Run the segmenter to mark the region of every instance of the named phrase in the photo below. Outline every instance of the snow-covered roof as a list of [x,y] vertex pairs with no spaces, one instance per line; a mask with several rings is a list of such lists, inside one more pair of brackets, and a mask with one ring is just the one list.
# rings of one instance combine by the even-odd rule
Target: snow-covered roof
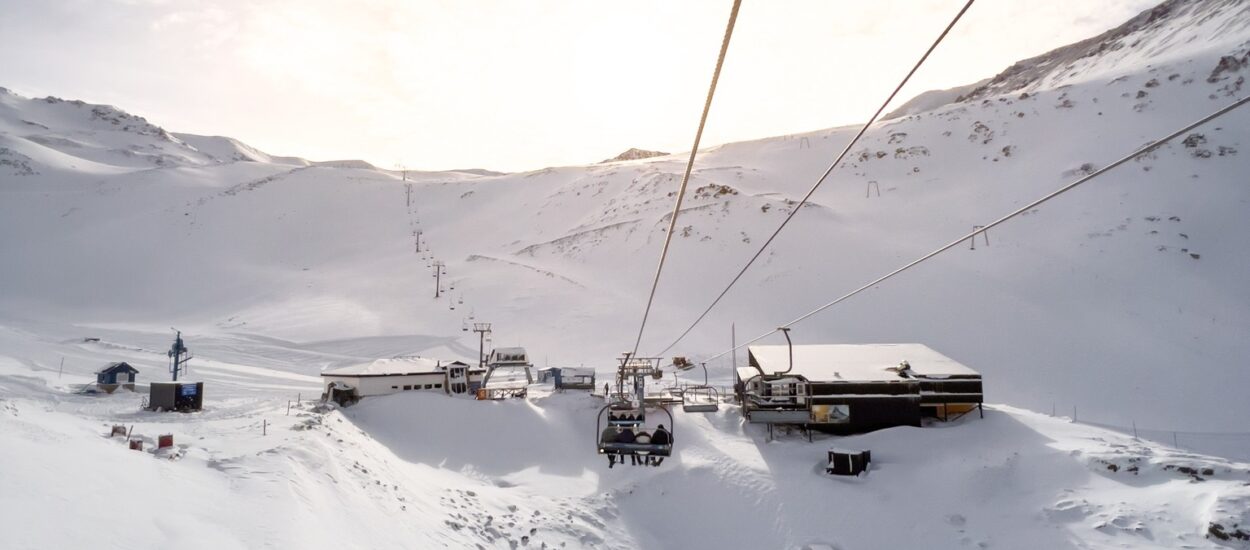
[[106,373],[115,369],[122,367],[126,370],[138,373],[138,370],[133,367],[125,362],[113,362],[115,363],[110,363],[94,372],[98,374]]
[[759,374],[759,371],[752,367],[748,366],[744,366],[742,367],[737,367],[736,371],[738,380],[745,381]]
[[[977,372],[922,344],[838,344],[834,345],[793,345],[794,367],[790,374],[801,375],[810,381],[869,381],[896,380],[901,378],[897,370],[901,362],[906,361],[910,366],[911,376],[923,378],[943,378],[957,376],[980,376]],[[788,345],[760,345],[748,347],[751,358],[767,373],[786,371],[789,364]]]
[[429,358],[411,356],[407,357],[380,359],[370,362],[334,369],[326,370],[321,373],[322,376],[375,376],[421,374],[441,372],[441,366],[447,362]]
[[567,377],[586,376],[595,377],[595,371],[593,368],[573,367],[565,367],[560,369],[562,376]]

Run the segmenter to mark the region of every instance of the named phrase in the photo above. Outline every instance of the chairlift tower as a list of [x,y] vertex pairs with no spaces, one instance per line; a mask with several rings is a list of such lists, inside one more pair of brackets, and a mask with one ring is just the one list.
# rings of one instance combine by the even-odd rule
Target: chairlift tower
[[434,276],[436,279],[436,291],[434,296],[436,299],[440,297],[441,293],[441,275],[445,273],[445,263],[442,261],[434,261],[432,265],[434,270]]
[[645,395],[645,381],[648,376],[654,376],[660,372],[660,358],[649,358],[635,357],[630,353],[625,353],[620,360],[620,364],[617,375],[618,397],[624,399],[630,399],[625,387],[626,379],[632,383],[631,393],[638,404],[643,404]]
[[170,363],[169,370],[172,375],[172,380],[177,382],[179,373],[187,370],[186,364],[192,357],[188,348],[185,346],[180,332],[175,329],[176,333],[176,337],[174,342],[167,354],[170,359]]
[[985,227],[984,225],[974,225],[972,234],[970,250],[975,250],[975,243],[977,234],[980,234],[983,238],[985,246],[989,246],[988,235],[988,231],[984,231]]
[[484,368],[485,362],[484,348],[486,336],[491,333],[491,323],[474,323],[473,331],[479,334],[479,368]]

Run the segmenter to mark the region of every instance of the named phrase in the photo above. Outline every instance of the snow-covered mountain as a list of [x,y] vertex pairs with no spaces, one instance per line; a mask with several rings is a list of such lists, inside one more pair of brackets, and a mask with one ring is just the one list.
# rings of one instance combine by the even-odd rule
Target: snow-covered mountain
[[[1135,65],[1150,68],[1158,64],[1222,50],[1230,57],[1245,62],[1244,42],[1250,25],[1250,5],[1241,0],[1168,0],[1120,25],[1097,36],[1018,62],[966,95],[963,99],[975,99],[1041,89],[1053,89],[1069,84],[1107,77],[1121,76],[1125,66]],[[1214,67],[1209,79],[1218,79],[1220,71]]]
[[663,156],[669,155],[668,153],[657,151],[646,150],[635,148],[630,148],[615,157],[601,161],[600,164],[612,163],[613,162],[638,160]]
[[[123,545],[316,546],[367,539],[374,546],[550,543],[610,547],[1013,546],[1023,539],[1054,547],[1245,545],[1247,466],[1172,449],[1172,445],[1246,460],[1250,438],[1213,432],[1244,432],[1250,325],[1249,231],[1250,112],[1238,111],[995,230],[974,249],[958,249],[794,328],[796,343],[921,341],[985,373],[990,401],[1117,426],[1138,425],[1165,446],[1003,405],[976,420],[937,429],[891,430],[838,442],[872,448],[882,465],[866,482],[830,482],[812,477],[824,446],[789,440],[768,444],[731,413],[677,419],[678,436],[688,443],[666,468],[609,473],[590,449],[594,400],[556,394],[524,403],[476,404],[405,395],[368,402],[346,412],[282,414],[285,399],[317,392],[320,369],[402,354],[473,358],[478,344],[467,318],[494,323],[494,343],[526,346],[541,365],[611,367],[617,353],[631,346],[685,159],[678,155],[505,174],[476,171],[398,173],[355,162],[322,163],[270,156],[233,139],[173,133],[112,107],[0,92],[0,413],[3,471],[23,471],[18,493],[89,494],[77,511],[90,524],[103,523],[113,491],[143,492],[142,509],[154,515],[183,497],[161,491],[176,486],[203,500],[245,497],[245,505],[182,520],[222,538],[190,540],[174,530],[130,530]],[[873,129],[723,304],[670,354],[706,357],[729,347],[731,323],[741,340],[765,332],[1241,96],[1250,65],[1250,1],[1166,2],[1108,33],[1019,63],[971,91],[933,95]],[[663,350],[720,290],[857,130],[837,128],[701,150],[641,353]],[[162,378],[169,325],[180,328],[197,355],[192,372],[208,383],[213,409],[191,420],[134,412],[138,397],[83,398],[65,392],[107,361],[127,360],[148,380]],[[144,461],[92,433],[108,423],[134,423],[145,434],[174,430],[187,445],[180,462]],[[0,517],[29,518],[52,511],[2,492]],[[66,546],[86,539],[62,532],[28,534],[18,545]],[[414,246],[419,231],[423,249],[448,265],[442,297],[435,299],[429,259]],[[864,532],[856,527],[899,514],[915,528]],[[727,383],[729,358],[709,364],[716,382]],[[278,530],[249,519],[276,506]],[[440,419],[434,425],[394,422],[400,416]]]

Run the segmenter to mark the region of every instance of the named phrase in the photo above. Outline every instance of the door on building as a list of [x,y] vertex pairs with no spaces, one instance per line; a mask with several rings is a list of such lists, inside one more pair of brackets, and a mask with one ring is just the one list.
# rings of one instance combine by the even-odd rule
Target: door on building
[[447,386],[449,393],[456,394],[465,394],[468,390],[468,386],[467,367],[456,366],[448,368],[448,377]]

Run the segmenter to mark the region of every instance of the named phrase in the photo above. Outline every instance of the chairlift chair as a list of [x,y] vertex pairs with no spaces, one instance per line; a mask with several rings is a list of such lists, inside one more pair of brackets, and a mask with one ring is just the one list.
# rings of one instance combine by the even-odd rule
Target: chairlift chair
[[[604,455],[631,456],[629,455],[667,457],[671,456],[674,438],[674,426],[672,413],[665,407],[655,407],[667,414],[668,422],[666,429],[669,434],[669,442],[664,444],[646,443],[626,443],[614,441],[605,441],[602,437],[605,417],[609,426],[615,426],[622,429],[646,429],[646,408],[639,404],[618,401],[604,406],[599,413],[596,424],[596,434],[598,453]],[[648,431],[653,434],[655,426]]]
[[[645,393],[645,378],[659,371],[659,358],[637,358],[627,353],[621,358],[616,378],[617,391],[607,396],[608,402],[599,412],[596,418],[596,430],[597,454],[608,455],[613,464],[618,456],[623,460],[624,456],[661,457],[671,456],[674,440],[674,426],[672,413],[661,403],[650,404]],[[658,426],[647,427],[647,409],[663,411],[669,422],[667,427],[668,441],[664,443],[630,441],[625,443],[613,436],[625,431],[638,435],[638,430],[649,430],[652,435]]]
[[682,407],[684,412],[695,413],[706,413],[719,411],[720,393],[712,386],[708,384],[708,377],[705,363],[701,363],[705,378],[703,384],[686,387],[682,393]]
[[682,407],[684,412],[693,413],[702,413],[717,412],[719,409],[719,393],[714,387],[708,386],[692,386],[687,388],[683,391],[682,398]]

